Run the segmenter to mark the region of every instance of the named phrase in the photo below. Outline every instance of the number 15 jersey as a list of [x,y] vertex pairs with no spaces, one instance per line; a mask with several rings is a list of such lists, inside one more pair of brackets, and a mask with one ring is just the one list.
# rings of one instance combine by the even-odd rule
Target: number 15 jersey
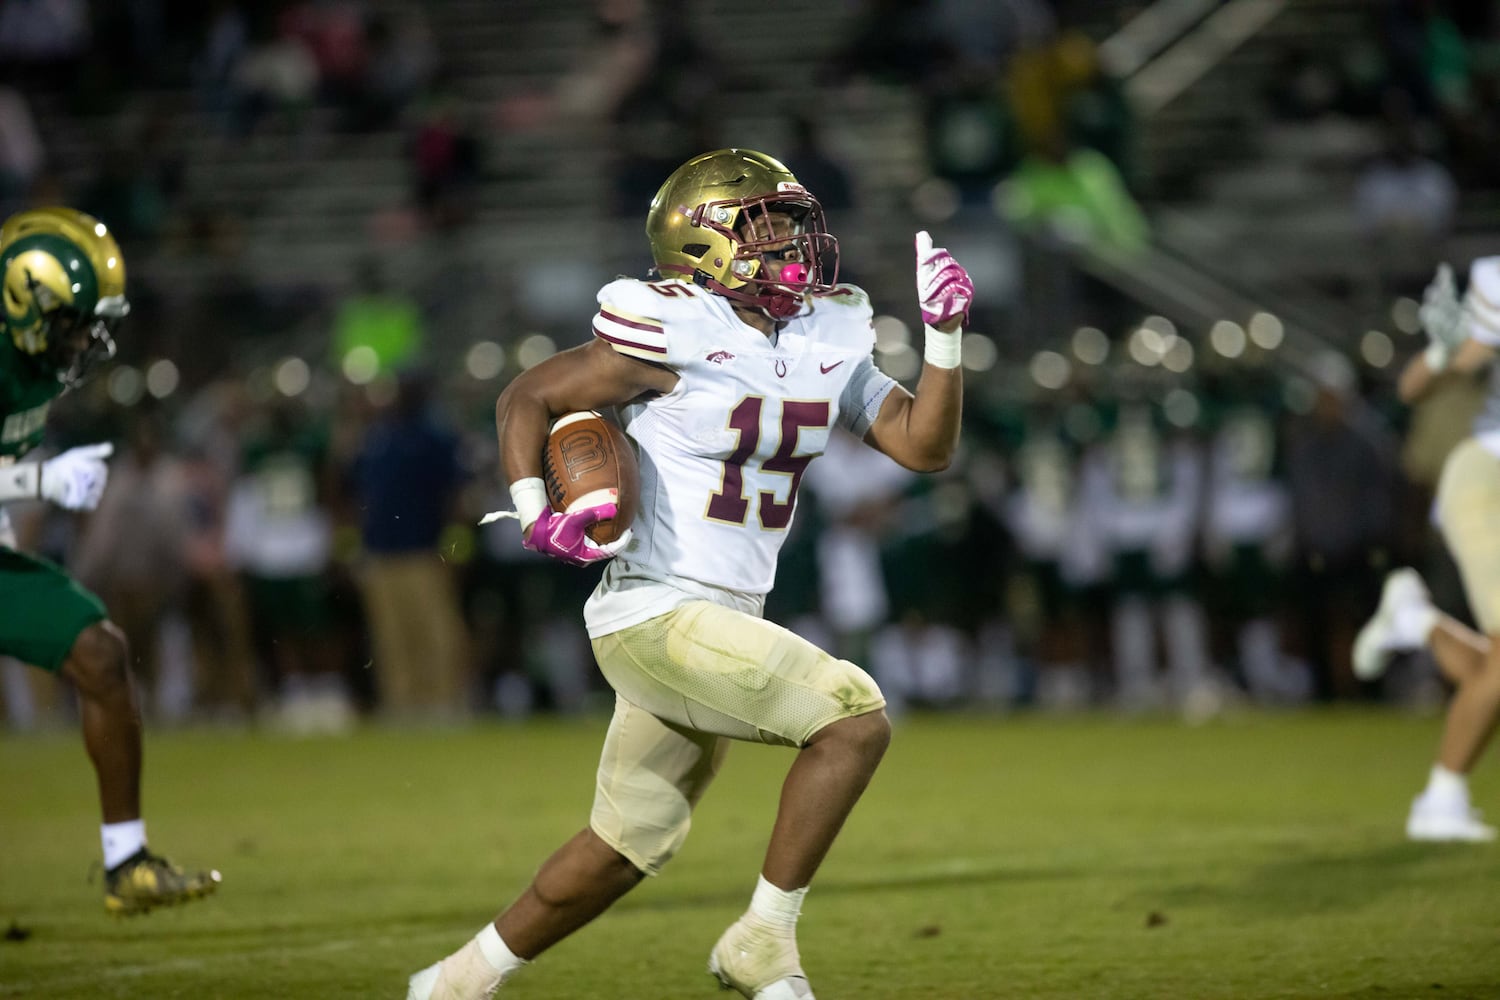
[[872,312],[865,292],[851,285],[816,299],[809,314],[790,321],[772,339],[740,320],[728,300],[685,282],[620,279],[601,288],[593,334],[623,355],[670,368],[679,378],[671,392],[638,399],[619,408],[619,418],[638,455],[641,496],[630,545],[606,567],[604,578],[584,609],[589,633],[596,638],[663,613],[686,600],[702,598],[758,615],[774,580],[777,555],[793,519],[799,486],[807,465],[824,451],[835,424],[862,438],[896,383],[873,364]]

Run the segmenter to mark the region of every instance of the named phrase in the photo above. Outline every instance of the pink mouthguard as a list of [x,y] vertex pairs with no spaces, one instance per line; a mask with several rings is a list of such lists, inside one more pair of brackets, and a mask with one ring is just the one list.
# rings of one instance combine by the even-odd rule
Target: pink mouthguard
[[784,285],[793,287],[808,284],[809,267],[804,263],[788,263],[782,267],[777,280]]

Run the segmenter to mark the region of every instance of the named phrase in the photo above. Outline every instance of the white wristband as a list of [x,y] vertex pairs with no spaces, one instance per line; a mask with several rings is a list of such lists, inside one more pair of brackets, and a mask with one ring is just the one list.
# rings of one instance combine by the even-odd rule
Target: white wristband
[[926,363],[939,368],[950,369],[957,368],[961,362],[961,348],[963,329],[958,329],[951,333],[941,331],[930,325],[924,324],[925,336],[924,359]]
[[13,500],[36,499],[40,497],[40,465],[36,463],[24,463],[0,467],[0,502]]
[[543,481],[537,477],[529,477],[510,484],[509,491],[516,508],[518,521],[524,533],[540,516],[550,506]]
[[1441,373],[1447,368],[1452,352],[1448,345],[1438,341],[1432,341],[1423,353],[1429,371],[1435,374]]

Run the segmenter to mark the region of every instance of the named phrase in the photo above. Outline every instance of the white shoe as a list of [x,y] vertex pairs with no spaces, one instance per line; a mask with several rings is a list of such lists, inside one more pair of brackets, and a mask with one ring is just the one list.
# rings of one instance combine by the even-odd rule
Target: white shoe
[[709,971],[718,979],[722,989],[733,989],[750,1000],[816,1000],[802,968],[794,934],[789,931],[780,931],[743,916],[723,934],[712,950],[708,965]]
[[1497,836],[1497,829],[1483,822],[1479,810],[1471,808],[1466,801],[1451,797],[1440,799],[1424,794],[1414,800],[1406,826],[1406,833],[1409,840],[1432,842],[1461,842],[1482,843],[1494,841]]
[[438,962],[409,977],[409,985],[407,1000],[431,1000],[436,983],[441,971],[441,962]]
[[1385,671],[1393,654],[1401,648],[1411,648],[1395,633],[1397,612],[1402,608],[1431,603],[1430,595],[1419,574],[1411,568],[1400,568],[1388,574],[1383,585],[1380,601],[1375,613],[1358,633],[1353,649],[1352,664],[1355,677],[1365,681],[1371,681],[1380,677]]
[[472,940],[455,954],[418,972],[409,978],[407,1000],[490,1000],[499,988],[503,978],[485,960],[476,943]]

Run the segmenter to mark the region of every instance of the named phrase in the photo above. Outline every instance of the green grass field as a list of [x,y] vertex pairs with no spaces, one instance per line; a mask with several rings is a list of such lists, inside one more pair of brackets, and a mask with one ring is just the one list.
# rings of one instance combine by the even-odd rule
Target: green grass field
[[[1408,845],[1400,835],[1406,805],[1423,780],[1438,730],[1436,718],[1347,710],[1289,715],[1240,715],[1203,726],[1109,717],[929,717],[901,721],[888,759],[810,893],[799,932],[805,964],[821,1000],[905,998],[1500,998],[1500,848]],[[0,738],[0,929],[20,930],[0,942],[0,998],[400,999],[409,973],[455,948],[522,887],[545,854],[585,822],[603,718],[439,732],[366,731],[348,740],[304,741],[204,732],[158,733],[148,739],[148,817],[154,846],[180,860],[221,867],[225,886],[210,901],[120,922],[105,916],[89,868],[98,851],[91,771],[73,734]],[[703,966],[712,942],[748,901],[789,751],[741,745],[703,805],[683,854],[604,917],[524,971],[504,995],[535,1000],[719,998]],[[1494,807],[1500,786],[1486,768],[1475,782],[1476,800]]]

